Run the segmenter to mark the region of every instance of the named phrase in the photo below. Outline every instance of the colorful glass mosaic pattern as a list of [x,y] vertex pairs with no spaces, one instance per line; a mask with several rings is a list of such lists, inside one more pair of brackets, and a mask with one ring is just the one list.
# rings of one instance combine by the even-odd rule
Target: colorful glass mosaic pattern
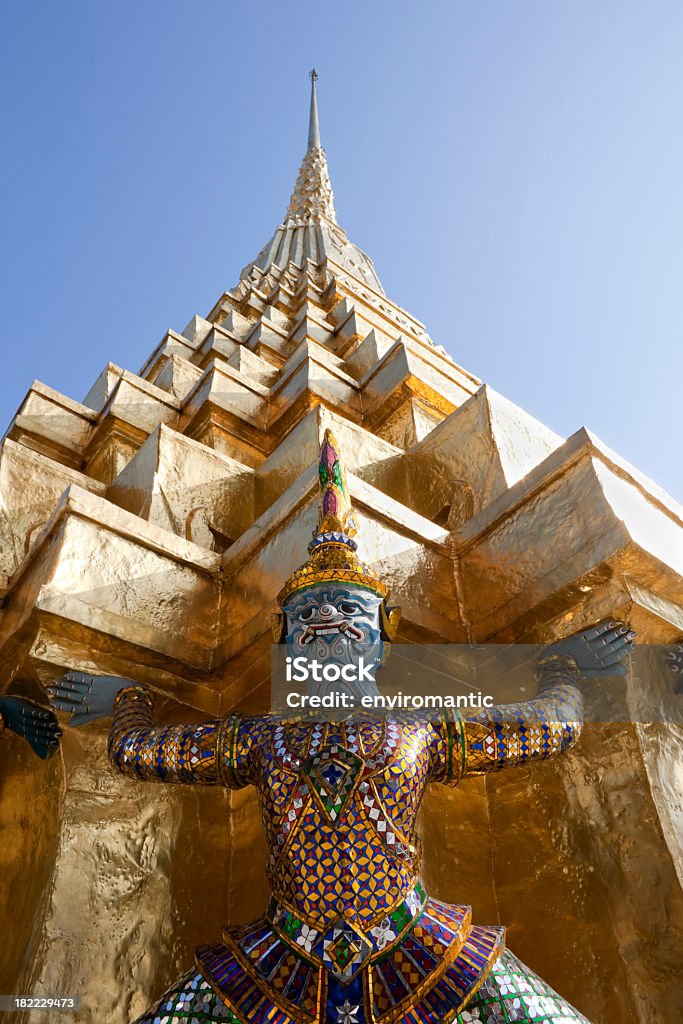
[[320,451],[318,472],[321,493],[317,528],[316,533],[320,534],[330,531],[339,531],[349,537],[351,537],[358,531],[349,495],[344,466],[340,457],[338,444],[331,430],[326,429]]
[[208,982],[195,969],[190,971],[162,996],[157,1005],[135,1021],[135,1024],[241,1024],[239,1018],[231,1011],[222,998],[215,993]]
[[[288,721],[235,715],[201,725],[154,729],[151,697],[138,687],[120,694],[110,737],[110,754],[117,767],[138,779],[257,787],[269,851],[267,870],[273,898],[266,917],[226,933],[222,943],[197,950],[197,965],[210,987],[242,1022],[293,1024],[428,1024],[453,1020],[473,996],[495,969],[504,948],[504,929],[472,926],[469,908],[444,904],[427,896],[419,882],[421,853],[415,825],[422,793],[432,780],[455,786],[464,775],[496,770],[559,753],[576,741],[581,717],[580,698],[570,666],[554,662],[541,670],[542,695],[534,701],[496,708],[465,718],[379,720],[372,718],[343,722]],[[553,997],[532,988],[532,994],[546,1000]]]
[[581,694],[576,686],[559,683],[540,700],[494,707],[462,721],[465,746],[465,773],[489,772],[537,759],[545,759],[570,748],[580,735],[583,715]]
[[321,809],[331,823],[335,822],[341,814],[349,797],[353,794],[359,775],[364,766],[364,762],[350,751],[340,746],[335,745],[321,751],[305,761],[301,769],[308,779],[310,790],[318,800]]
[[[225,1000],[241,1019],[252,1021],[336,1022],[335,1009],[348,1001],[355,1007],[359,1023],[404,1021],[408,1024],[440,1021],[452,1016],[479,984],[503,949],[503,928],[469,927],[469,907],[453,907],[430,900],[409,924],[401,939],[380,955],[370,953],[371,970],[360,970],[352,965],[364,940],[358,931],[344,922],[330,930],[323,944],[322,968],[314,963],[308,943],[293,948],[265,919],[226,933],[226,942],[197,950],[197,962],[203,975],[211,980],[213,988],[225,992]],[[325,961],[335,961],[335,971],[325,970]],[[361,961],[368,958],[367,948],[362,950]]]
[[[456,1024],[589,1024],[588,1020],[568,1003],[507,949],[495,963],[480,987],[460,1012],[446,1010],[446,1017],[423,1016],[431,1011],[416,1007],[401,1017],[391,1019],[396,1024],[435,1024],[436,1020]],[[138,1019],[135,1024],[241,1024],[241,1020],[214,991],[199,972],[191,970],[161,998],[155,1007]],[[364,1012],[362,1004],[346,998],[333,1007],[328,1019],[338,1024],[360,1024]],[[296,979],[296,967],[288,977]]]
[[589,1024],[588,1020],[570,1005],[507,949],[493,967],[491,972],[475,996],[455,1018],[456,1024]]
[[201,725],[173,727],[157,729],[149,728],[152,722],[152,698],[150,692],[140,687],[127,687],[118,693],[115,703],[115,720],[109,736],[109,756],[121,772],[139,779],[180,783],[217,783],[217,748],[222,724],[217,721]]

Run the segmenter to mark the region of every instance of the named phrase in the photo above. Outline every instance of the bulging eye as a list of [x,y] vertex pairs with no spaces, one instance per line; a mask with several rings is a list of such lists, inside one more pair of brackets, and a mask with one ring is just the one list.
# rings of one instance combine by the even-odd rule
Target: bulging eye
[[353,603],[347,602],[341,602],[338,607],[341,612],[346,615],[352,615],[356,614],[359,610],[358,605]]
[[309,606],[301,611],[299,614],[299,618],[305,621],[309,619],[313,616],[315,610],[313,606]]

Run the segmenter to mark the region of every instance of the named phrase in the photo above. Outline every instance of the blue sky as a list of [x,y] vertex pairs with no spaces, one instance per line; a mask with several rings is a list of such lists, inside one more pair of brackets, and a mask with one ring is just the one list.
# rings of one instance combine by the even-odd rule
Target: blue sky
[[419,318],[457,361],[565,436],[584,425],[680,500],[683,496],[680,417],[683,406],[683,132],[683,4],[658,2],[449,2],[234,3],[227,0],[5,3],[0,7],[2,257],[0,283],[4,328],[0,415],[4,431],[34,377],[79,400],[108,359],[136,372],[168,326],[180,330],[195,312],[204,314],[264,244],[284,213],[306,142],[308,69],[317,65],[323,144],[327,150],[339,219],[353,240],[372,255],[388,295]]

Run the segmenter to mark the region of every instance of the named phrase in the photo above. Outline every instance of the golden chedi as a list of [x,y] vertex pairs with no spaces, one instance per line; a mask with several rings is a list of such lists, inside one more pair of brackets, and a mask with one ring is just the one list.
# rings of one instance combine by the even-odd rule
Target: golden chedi
[[[181,331],[168,330],[137,374],[109,363],[81,403],[35,381],[5,434],[0,455],[0,566],[3,693],[46,703],[45,689],[68,671],[131,678],[154,691],[157,719],[170,724],[267,711],[272,616],[284,580],[299,567],[317,521],[317,456],[327,428],[344,451],[360,571],[379,578],[402,608],[397,643],[545,644],[610,616],[630,623],[642,645],[675,642],[683,631],[683,513],[679,505],[583,428],[564,440],[457,365],[416,319],[385,296],[374,265],[338,225],[314,103],[308,148],[285,219],[234,287]],[[683,927],[683,823],[678,786],[683,730],[673,722],[679,697],[653,652],[651,670],[633,675],[619,695],[627,721],[586,725],[580,743],[558,760],[470,779],[466,787],[431,786],[422,804],[423,882],[433,896],[452,905],[471,903],[474,920],[507,927],[507,941],[518,957],[595,1024],[677,1020],[682,1009],[678,975]],[[42,762],[10,729],[0,740],[3,919],[13,922],[0,951],[1,991],[79,995],[81,1006],[60,1021],[127,1023],[148,1009],[209,936],[259,917],[267,904],[266,853],[254,791],[135,783],[112,772],[106,756],[107,719],[80,729],[65,729],[58,755]]]

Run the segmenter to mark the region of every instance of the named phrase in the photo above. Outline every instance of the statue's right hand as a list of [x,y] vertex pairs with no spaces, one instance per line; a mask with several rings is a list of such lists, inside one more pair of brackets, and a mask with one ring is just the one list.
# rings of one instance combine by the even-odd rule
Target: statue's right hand
[[74,671],[70,671],[46,688],[52,707],[58,711],[70,713],[69,724],[76,727],[112,714],[115,697],[121,689],[131,685],[135,685],[135,681],[122,677],[100,676]]

